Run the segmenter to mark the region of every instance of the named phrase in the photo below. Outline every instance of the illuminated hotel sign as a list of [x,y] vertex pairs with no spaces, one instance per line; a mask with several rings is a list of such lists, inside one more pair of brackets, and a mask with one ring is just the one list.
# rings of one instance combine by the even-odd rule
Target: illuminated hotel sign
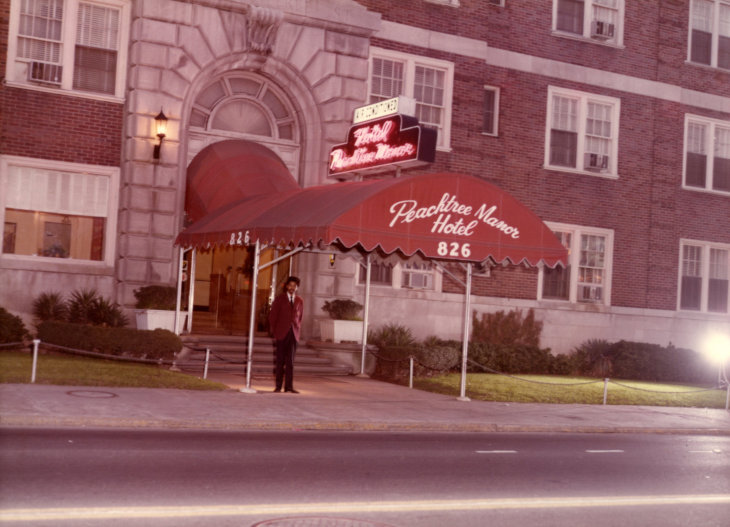
[[434,161],[437,135],[436,130],[420,126],[416,118],[398,113],[400,100],[395,98],[355,110],[354,123],[348,132],[347,142],[332,148],[329,160],[329,176],[337,177],[341,175],[383,171],[396,167],[411,167]]

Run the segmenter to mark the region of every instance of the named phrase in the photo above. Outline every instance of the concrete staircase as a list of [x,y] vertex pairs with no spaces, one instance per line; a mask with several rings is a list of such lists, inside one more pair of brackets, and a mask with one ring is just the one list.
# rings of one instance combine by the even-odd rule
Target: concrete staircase
[[[248,354],[248,338],[244,336],[213,334],[191,334],[182,337],[184,347],[182,352],[175,362],[179,369],[186,372],[202,374],[205,366],[206,348],[210,350],[208,371],[226,372],[240,374],[245,373]],[[334,363],[331,358],[325,357],[304,343],[300,343],[295,358],[294,368],[295,374],[318,375],[349,375],[354,372],[350,366]],[[256,336],[254,340],[252,359],[252,375],[272,375],[274,366],[274,344],[272,338]]]

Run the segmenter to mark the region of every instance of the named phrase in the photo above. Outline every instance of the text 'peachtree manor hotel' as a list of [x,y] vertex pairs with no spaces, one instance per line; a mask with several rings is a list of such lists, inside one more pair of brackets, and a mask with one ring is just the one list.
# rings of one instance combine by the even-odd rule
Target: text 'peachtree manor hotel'
[[[261,272],[257,282],[261,306],[251,306],[251,250],[244,244],[215,244],[192,252],[176,241],[181,232],[215,212],[261,192],[280,193],[344,181],[454,173],[477,177],[516,198],[542,220],[568,251],[565,267],[488,259],[475,266],[471,304],[475,313],[532,309],[543,324],[542,345],[563,354],[587,339],[631,340],[698,349],[707,331],[730,331],[730,0],[185,0],[0,0],[0,221],[4,226],[0,265],[0,305],[31,322],[32,300],[42,293],[93,289],[133,312],[134,290],[149,284],[176,285],[182,268],[183,308],[195,313],[186,331],[247,332],[252,308],[263,313],[271,292],[290,271],[301,277],[305,305],[304,338],[318,338],[322,303],[338,297],[363,301],[365,276],[360,252],[304,251]],[[460,337],[464,307],[461,265],[373,252],[369,316],[371,328],[394,322],[409,327],[416,336]],[[409,144],[383,144],[372,156],[363,150],[342,151],[358,118],[357,109],[399,97],[412,103],[396,124],[373,125],[351,137],[360,147],[415,126],[433,135],[432,154],[416,163],[398,163],[399,156],[416,152]],[[464,206],[445,199],[430,205],[442,232],[469,236],[478,223],[452,221]],[[499,209],[486,203],[478,222],[498,224]],[[430,213],[403,207],[396,210],[403,220]],[[271,244],[260,258],[272,262],[283,248]],[[366,160],[382,160],[376,171],[356,170]]]

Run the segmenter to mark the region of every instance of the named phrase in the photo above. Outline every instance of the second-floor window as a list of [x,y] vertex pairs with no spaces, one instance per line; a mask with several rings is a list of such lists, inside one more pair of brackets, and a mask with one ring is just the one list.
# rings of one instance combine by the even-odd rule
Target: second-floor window
[[499,99],[500,91],[498,87],[485,86],[484,92],[483,109],[483,119],[482,134],[498,136]]
[[685,188],[723,192],[730,192],[730,122],[720,121],[692,115],[687,115],[685,123],[685,153],[684,184]]
[[606,176],[617,176],[618,131],[620,103],[617,99],[550,87],[548,91],[548,109],[545,166],[552,168],[573,171],[577,171]]
[[15,83],[121,97],[124,90],[124,70],[126,66],[126,44],[128,29],[126,24],[128,5],[124,0],[110,0],[103,3],[91,1],[73,0],[14,0],[11,9],[11,29],[9,42],[8,81]]
[[403,95],[414,98],[416,102],[416,116],[421,124],[435,128],[438,132],[437,147],[445,149],[449,148],[450,140],[451,103],[453,80],[453,64],[425,57],[372,48],[370,65],[369,104]]
[[560,33],[587,38],[597,41],[613,44],[622,44],[622,35],[624,0],[554,0],[553,11],[553,29]]
[[689,51],[689,60],[692,62],[730,70],[730,1],[724,0],[691,0]]

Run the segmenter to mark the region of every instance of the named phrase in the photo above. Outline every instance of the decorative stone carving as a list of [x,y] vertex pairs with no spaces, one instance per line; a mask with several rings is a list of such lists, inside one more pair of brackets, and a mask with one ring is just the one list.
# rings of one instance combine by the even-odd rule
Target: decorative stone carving
[[248,43],[248,50],[252,52],[267,56],[271,53],[274,45],[279,27],[283,18],[283,13],[279,10],[255,6],[251,5],[247,15],[248,32],[247,30]]

